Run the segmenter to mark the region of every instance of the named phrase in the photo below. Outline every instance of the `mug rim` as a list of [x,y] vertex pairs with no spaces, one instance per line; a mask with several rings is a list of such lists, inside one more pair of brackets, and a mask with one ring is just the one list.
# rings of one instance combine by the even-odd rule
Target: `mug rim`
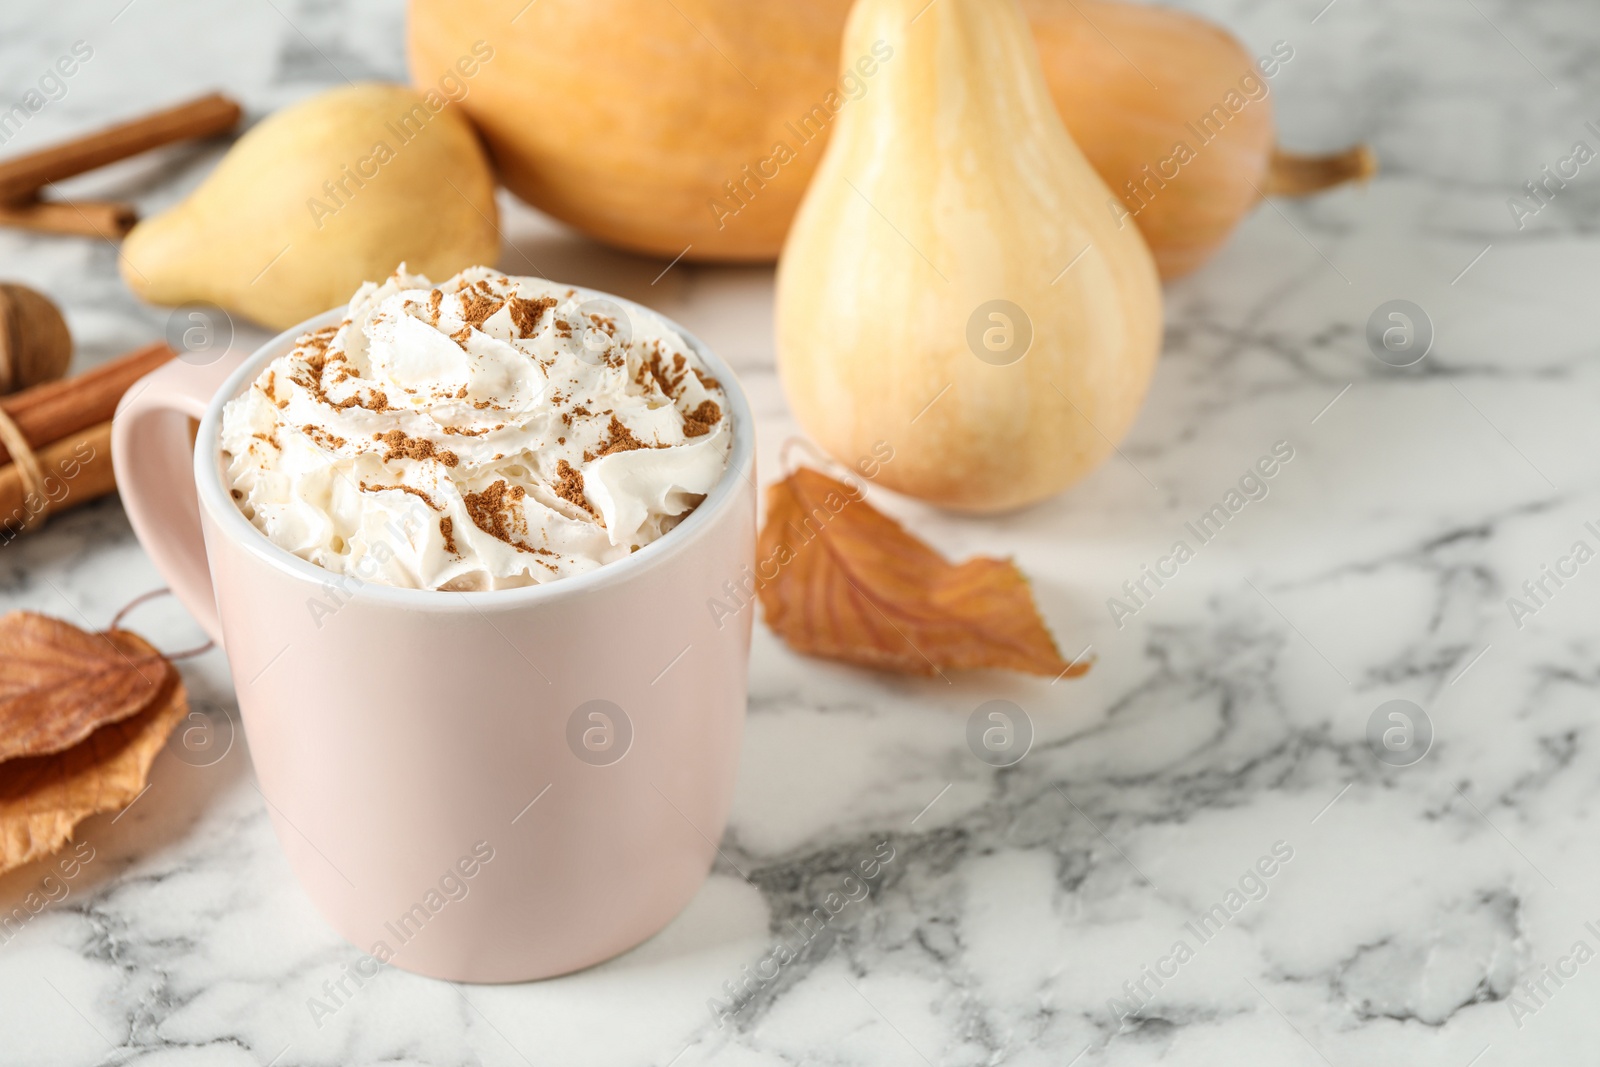
[[327,311],[281,332],[255,350],[227,378],[208,403],[194,442],[194,475],[198,498],[216,527],[258,559],[291,576],[322,586],[331,582],[350,583],[346,595],[396,607],[422,611],[484,611],[546,603],[626,581],[677,556],[727,513],[741,496],[738,479],[754,481],[754,426],[748,400],[734,371],[701,340],[669,317],[621,296],[581,286],[569,285],[580,297],[609,299],[635,312],[655,317],[676,332],[721,384],[730,410],[733,440],[724,472],[702,502],[679,524],[639,550],[586,572],[526,586],[495,590],[456,591],[400,587],[369,581],[351,573],[328,570],[275,544],[245,516],[229,496],[224,482],[220,427],[222,407],[252,384],[266,363],[290,351],[301,334],[344,321],[348,303]]

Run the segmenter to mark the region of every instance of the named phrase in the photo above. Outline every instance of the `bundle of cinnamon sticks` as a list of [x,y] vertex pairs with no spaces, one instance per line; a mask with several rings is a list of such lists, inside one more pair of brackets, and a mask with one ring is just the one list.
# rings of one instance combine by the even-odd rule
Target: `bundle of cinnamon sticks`
[[237,125],[242,113],[237,103],[215,93],[0,163],[0,224],[46,232],[120,238],[138,221],[134,207],[126,202],[89,200],[67,201],[41,199],[40,193],[52,182],[69,178],[167,144],[224,133]]
[[155,342],[72,378],[39,385],[0,399],[0,408],[9,416],[33,451],[43,482],[35,486],[3,445],[0,451],[0,545],[42,522],[42,518],[94,500],[116,490],[110,446],[111,420],[122,395],[140,378],[174,357],[165,342]]

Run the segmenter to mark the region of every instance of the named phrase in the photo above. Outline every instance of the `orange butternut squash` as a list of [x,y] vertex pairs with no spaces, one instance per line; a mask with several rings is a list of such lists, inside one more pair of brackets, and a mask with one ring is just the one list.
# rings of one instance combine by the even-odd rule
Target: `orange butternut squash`
[[[413,79],[429,89],[449,77],[465,92],[460,102],[480,127],[506,185],[526,202],[604,241],[642,253],[704,261],[769,261],[776,256],[838,115],[872,92],[877,72],[895,59],[876,60],[869,48],[841,73],[838,53],[850,0],[806,0],[802,3],[704,0],[411,0],[407,40]],[[1276,152],[1270,94],[1253,99],[1250,84],[1269,85],[1253,57],[1231,35],[1193,15],[1119,0],[1024,0],[1047,85],[1076,142],[1147,238],[1163,277],[1177,276],[1203,263],[1263,193],[1302,194],[1372,173],[1371,154],[1360,148],[1331,157],[1293,157]],[[457,65],[482,41],[494,54],[465,78]],[[1187,142],[1193,158],[1173,162],[1177,143]],[[1286,61],[1267,52],[1269,66]]]

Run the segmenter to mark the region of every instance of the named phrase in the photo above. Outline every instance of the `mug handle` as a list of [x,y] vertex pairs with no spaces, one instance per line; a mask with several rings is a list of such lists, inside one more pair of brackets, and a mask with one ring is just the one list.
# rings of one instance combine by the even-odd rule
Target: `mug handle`
[[218,646],[222,646],[222,633],[203,539],[193,469],[193,429],[190,420],[201,420],[224,381],[242,364],[245,355],[231,351],[209,364],[197,365],[175,358],[133,384],[119,403],[112,427],[112,457],[118,490],[136,536],[180,602]]

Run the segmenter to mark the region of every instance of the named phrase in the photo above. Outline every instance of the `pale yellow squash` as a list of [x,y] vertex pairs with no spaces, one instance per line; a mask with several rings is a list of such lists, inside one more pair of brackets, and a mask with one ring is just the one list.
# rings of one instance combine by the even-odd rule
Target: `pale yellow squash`
[[1147,389],[1162,338],[1161,290],[1152,258],[1136,226],[1120,224],[1105,208],[1111,193],[1072,141],[1049,95],[1027,23],[1014,0],[859,0],[845,31],[843,61],[889,49],[870,91],[843,111],[784,247],[777,281],[778,366],[792,407],[807,433],[848,466],[892,448],[878,483],[948,508],[981,512],[1016,508],[1053,495],[1091,471],[1130,428]]
[[123,243],[121,275],[136,294],[156,304],[207,301],[279,330],[343,303],[364,281],[385,279],[401,264],[434,278],[445,278],[468,266],[497,261],[499,245],[493,174],[469,121],[437,94],[429,98],[399,84],[366,83],[329,90],[277,112],[246,133],[188,199],[135,227]]

